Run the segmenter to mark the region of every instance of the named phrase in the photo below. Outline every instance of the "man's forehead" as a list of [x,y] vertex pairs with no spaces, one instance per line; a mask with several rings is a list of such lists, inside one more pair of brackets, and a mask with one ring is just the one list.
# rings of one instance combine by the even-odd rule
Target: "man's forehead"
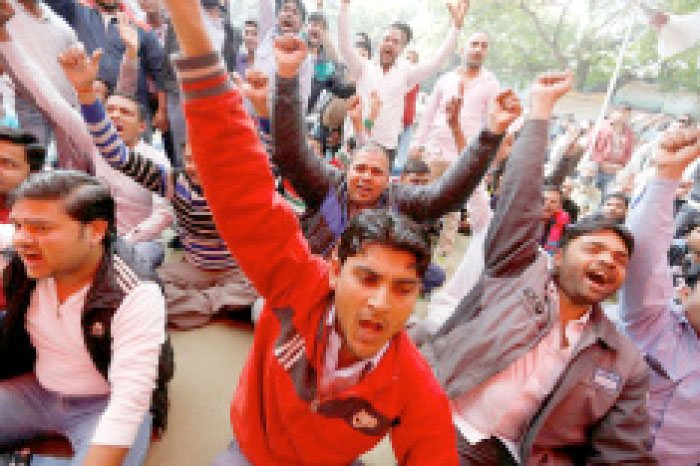
[[282,8],[293,9],[294,9],[297,14],[299,11],[297,2],[294,0],[283,0],[282,4]]
[[137,103],[130,99],[120,95],[113,95],[108,98],[106,103],[107,107],[127,108],[130,110],[135,110],[137,107]]
[[613,230],[601,230],[595,232],[584,234],[577,238],[578,241],[583,244],[595,244],[600,245],[623,252],[627,255],[628,251],[626,246],[621,236]]
[[484,43],[488,45],[489,41],[488,37],[485,33],[479,32],[475,33],[473,33],[469,38],[469,42],[470,44],[477,43]]
[[362,245],[357,254],[348,258],[353,260],[351,265],[353,268],[381,275],[392,275],[398,278],[416,278],[417,262],[416,256],[412,252],[384,244],[373,242],[369,242]]

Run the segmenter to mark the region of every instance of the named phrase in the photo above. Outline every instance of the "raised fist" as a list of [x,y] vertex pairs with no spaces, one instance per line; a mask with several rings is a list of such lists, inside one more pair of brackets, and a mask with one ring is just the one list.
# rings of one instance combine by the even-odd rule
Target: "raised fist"
[[531,119],[549,119],[553,108],[556,102],[572,88],[574,78],[572,71],[561,72],[554,71],[544,73],[536,79],[530,91],[531,115]]
[[696,129],[679,129],[666,131],[660,138],[657,152],[655,156],[657,171],[660,177],[674,179],[679,179],[687,166],[700,156],[700,132]]
[[117,15],[117,22],[116,27],[121,39],[124,43],[127,52],[131,58],[135,58],[138,52],[139,39],[137,26],[130,22],[125,13],[119,12]]
[[487,129],[494,134],[503,134],[514,120],[515,121],[522,113],[522,107],[519,99],[513,90],[509,89],[502,92],[490,102],[487,121]]
[[347,108],[347,115],[353,123],[361,125],[363,114],[363,107],[361,98],[358,94],[354,94],[348,101]]
[[451,3],[446,4],[448,10],[452,18],[457,29],[461,29],[463,26],[465,17],[469,9],[470,4],[470,0],[457,0],[457,4],[455,5]]
[[282,77],[291,78],[297,75],[299,68],[306,58],[307,51],[305,42],[299,37],[293,34],[286,34],[276,38],[274,43],[277,66],[277,74]]
[[258,115],[262,117],[267,117],[269,113],[268,106],[269,80],[267,76],[262,72],[257,70],[249,69],[246,72],[246,82],[241,86],[245,97],[249,99]]
[[91,92],[93,89],[93,84],[97,77],[99,69],[99,63],[103,53],[101,49],[96,50],[89,58],[83,45],[80,43],[70,47],[57,58],[69,81],[78,92]]
[[9,20],[14,16],[15,12],[13,7],[9,0],[0,0],[0,28],[4,28]]
[[374,122],[377,118],[381,109],[382,103],[377,90],[373,90],[370,94],[370,106],[369,110],[368,119]]
[[463,102],[464,86],[464,82],[460,81],[458,88],[458,92],[457,96],[451,97],[446,103],[446,116],[448,127],[454,130],[455,129],[460,127],[460,115],[462,107]]

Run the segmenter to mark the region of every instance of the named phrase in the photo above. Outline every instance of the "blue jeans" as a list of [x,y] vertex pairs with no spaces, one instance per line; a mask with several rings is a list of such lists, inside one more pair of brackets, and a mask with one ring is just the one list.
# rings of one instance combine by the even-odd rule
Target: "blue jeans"
[[145,269],[152,272],[162,265],[165,255],[164,248],[162,244],[156,241],[145,241],[143,242],[133,243],[135,258]]
[[[109,401],[109,395],[87,396],[63,396],[44,389],[38,382],[33,373],[4,380],[0,382],[0,445],[8,445],[32,438],[43,433],[58,433],[67,437],[71,444],[75,455],[71,460],[37,456],[32,458],[32,465],[70,466],[81,465],[91,445],[92,438],[97,425]],[[147,413],[123,465],[128,466],[143,465],[150,443],[151,425],[151,414]]]

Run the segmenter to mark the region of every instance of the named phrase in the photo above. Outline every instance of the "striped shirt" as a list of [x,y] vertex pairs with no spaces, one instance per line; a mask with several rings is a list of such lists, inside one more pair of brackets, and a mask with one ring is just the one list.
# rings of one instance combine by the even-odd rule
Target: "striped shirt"
[[104,109],[102,104],[99,100],[92,104],[82,106],[82,112],[89,131],[100,153],[110,166],[126,174],[145,187],[169,200],[173,206],[177,220],[177,230],[184,248],[186,260],[200,269],[213,270],[224,270],[238,267],[234,257],[230,253],[226,244],[219,235],[207,202],[198,183],[194,182],[183,170],[172,169],[157,163],[137,152],[130,151],[120,138]]

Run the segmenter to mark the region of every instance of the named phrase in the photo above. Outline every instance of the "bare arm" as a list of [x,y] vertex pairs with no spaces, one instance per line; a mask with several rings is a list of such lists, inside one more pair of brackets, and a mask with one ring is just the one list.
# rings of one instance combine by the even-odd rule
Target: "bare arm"
[[348,23],[349,0],[343,0],[340,10],[338,21],[338,45],[340,54],[348,67],[348,70],[351,76],[355,76],[359,78],[362,72],[364,59],[359,54],[351,42],[350,37],[350,33]]

